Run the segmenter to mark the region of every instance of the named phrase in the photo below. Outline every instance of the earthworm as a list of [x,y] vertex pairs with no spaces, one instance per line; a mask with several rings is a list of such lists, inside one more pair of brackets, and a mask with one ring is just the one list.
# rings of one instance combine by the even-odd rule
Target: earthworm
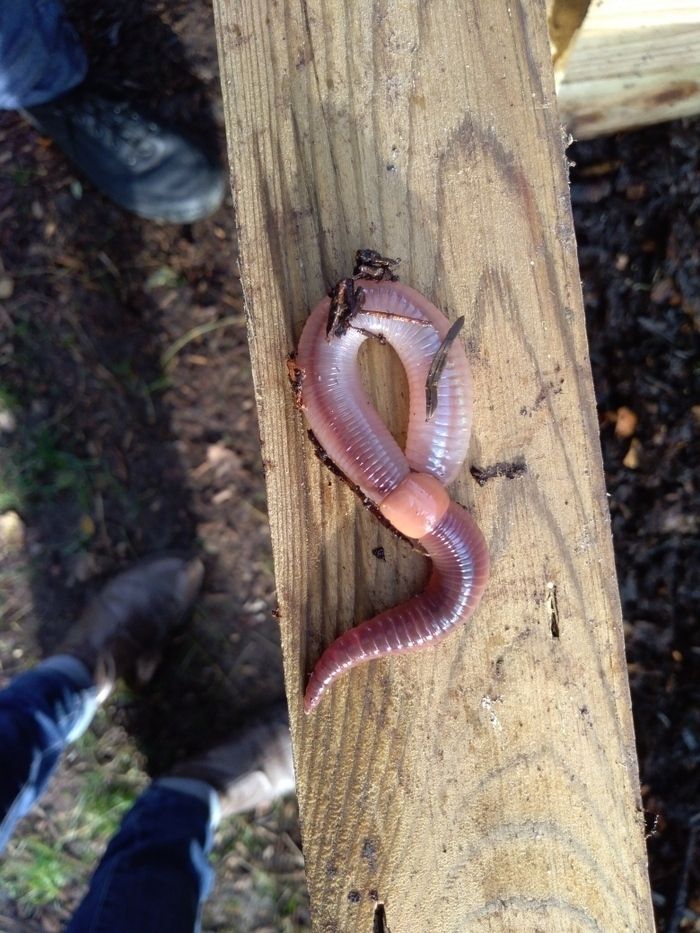
[[[297,400],[314,435],[328,457],[398,532],[416,541],[432,560],[432,574],[423,592],[344,633],[326,649],[313,670],[305,692],[305,711],[311,712],[331,683],[347,669],[374,658],[410,651],[437,642],[475,611],[487,582],[489,558],[483,536],[465,509],[451,501],[445,486],[455,479],[467,455],[472,417],[472,381],[464,348],[447,334],[457,330],[438,309],[414,289],[395,281],[363,281],[356,288],[354,280],[345,279],[314,308],[302,332],[294,365]],[[392,345],[405,369],[409,386],[409,417],[405,451],[400,448],[370,402],[360,380],[357,352],[369,336]],[[439,383],[431,387],[430,377],[437,355]]]

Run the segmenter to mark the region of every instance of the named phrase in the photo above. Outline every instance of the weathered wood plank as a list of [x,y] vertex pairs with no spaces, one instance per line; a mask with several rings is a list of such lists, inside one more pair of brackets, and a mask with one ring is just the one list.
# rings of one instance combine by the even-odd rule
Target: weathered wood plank
[[[543,4],[535,0],[497,4],[482,0],[468,4],[311,0],[219,0],[215,3],[243,281],[264,455],[306,862],[316,930],[371,931],[376,900],[383,902],[393,931],[536,930],[652,930],[638,784],[618,600],[561,135],[555,100]],[[316,461],[287,384],[285,363],[311,306],[349,268],[352,252],[362,245],[402,258],[402,277],[453,316],[467,316],[463,335],[475,374],[476,419],[471,458],[478,466],[523,459],[525,474],[477,485],[465,467],[452,496],[472,509],[489,542],[494,571],[481,608],[470,623],[438,648],[358,668],[336,685],[314,715],[305,718],[301,703],[307,672],[335,633],[413,593],[426,577],[425,563],[366,513],[354,496]],[[399,371],[377,348],[366,362],[374,397],[397,431],[405,418],[406,400]],[[371,553],[381,544],[385,562]]]
[[567,53],[572,40],[583,21],[590,5],[590,0],[546,0],[549,36],[556,77],[558,73],[563,73]]
[[[557,89],[560,111],[567,128],[578,138],[590,138],[608,133],[700,113],[700,4],[695,0],[599,0],[591,4],[579,29],[570,35],[570,45],[557,62]],[[555,4],[550,23],[557,21],[557,8],[563,7],[559,18],[565,22],[570,0]]]

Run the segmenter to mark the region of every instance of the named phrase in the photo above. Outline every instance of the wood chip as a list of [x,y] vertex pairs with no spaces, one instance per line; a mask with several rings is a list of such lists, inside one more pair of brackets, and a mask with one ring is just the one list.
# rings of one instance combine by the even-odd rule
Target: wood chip
[[629,438],[633,436],[636,430],[638,423],[638,417],[635,412],[625,406],[621,406],[617,411],[615,429],[615,433],[618,438]]
[[633,438],[628,451],[623,461],[623,464],[626,468],[634,470],[638,468],[640,463],[640,454],[642,447],[638,439]]

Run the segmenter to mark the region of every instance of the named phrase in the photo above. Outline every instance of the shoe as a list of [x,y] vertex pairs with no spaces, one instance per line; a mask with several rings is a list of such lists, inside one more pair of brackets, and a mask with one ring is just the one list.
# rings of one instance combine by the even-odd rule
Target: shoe
[[229,740],[177,765],[168,773],[167,777],[192,778],[206,782],[218,792],[222,818],[247,811],[268,803],[294,790],[295,786],[291,742],[286,705],[279,703],[269,708],[266,714],[234,735]]
[[200,589],[204,571],[202,563],[196,559],[189,561],[173,557],[147,559],[111,580],[90,604],[61,651],[82,661],[93,675],[102,696],[106,695],[119,677],[132,686],[143,686],[150,680],[161,658],[163,645],[171,634],[182,624]]
[[221,205],[226,184],[221,168],[197,145],[125,100],[111,99],[85,83],[50,102],[22,110],[23,115],[39,132],[50,137],[90,180],[94,185],[121,207],[145,218],[178,223],[188,223],[207,217]]

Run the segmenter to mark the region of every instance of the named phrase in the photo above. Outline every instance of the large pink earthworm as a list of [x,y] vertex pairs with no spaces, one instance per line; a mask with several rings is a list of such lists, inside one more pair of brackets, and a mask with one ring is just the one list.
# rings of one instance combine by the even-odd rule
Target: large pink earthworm
[[[315,437],[327,456],[400,533],[416,541],[432,560],[432,574],[422,593],[344,633],[325,650],[312,672],[305,694],[306,713],[315,707],[330,684],[346,670],[368,660],[433,644],[467,619],[478,604],[487,581],[489,557],[483,536],[465,509],[451,501],[445,485],[455,479],[467,454],[471,424],[472,386],[470,371],[462,344],[452,341],[440,376],[433,412],[426,416],[426,383],[432,364],[451,326],[445,316],[417,291],[395,281],[362,281],[354,291],[354,281],[347,279],[336,288],[348,287],[358,301],[339,333],[327,335],[331,298],[325,298],[313,309],[301,336],[295,363],[297,398]],[[369,400],[361,382],[357,359],[361,344],[372,335],[392,345],[406,370],[409,387],[409,418],[405,452],[401,450]]]

